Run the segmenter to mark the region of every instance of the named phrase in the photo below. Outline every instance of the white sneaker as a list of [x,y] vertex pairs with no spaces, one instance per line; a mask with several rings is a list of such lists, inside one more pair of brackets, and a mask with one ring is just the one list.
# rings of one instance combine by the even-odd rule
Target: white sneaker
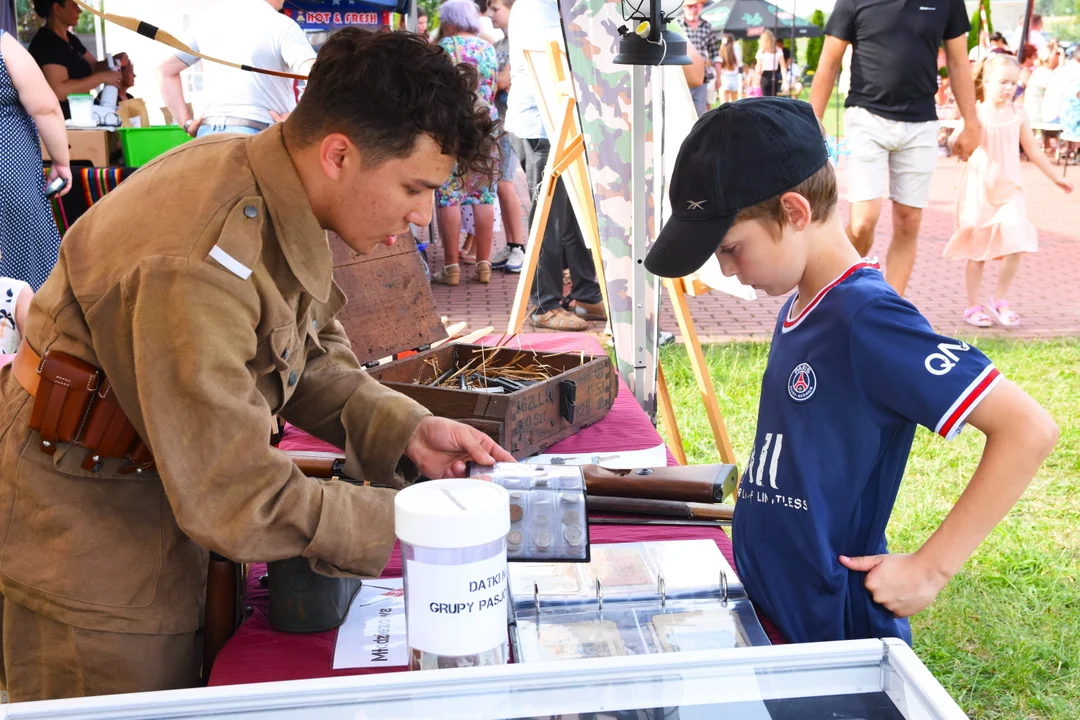
[[511,255],[512,247],[507,245],[502,248],[491,257],[492,269],[501,269],[505,267],[509,258]]
[[522,269],[525,257],[523,249],[519,246],[514,246],[511,250],[505,266],[505,271],[513,273],[520,273]]

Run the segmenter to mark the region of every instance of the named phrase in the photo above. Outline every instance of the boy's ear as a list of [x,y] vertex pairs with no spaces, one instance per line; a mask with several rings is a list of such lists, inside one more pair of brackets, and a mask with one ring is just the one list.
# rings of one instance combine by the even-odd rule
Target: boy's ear
[[803,231],[811,224],[813,220],[811,207],[809,201],[799,193],[793,192],[787,192],[781,196],[780,202],[786,217],[786,223],[796,231]]

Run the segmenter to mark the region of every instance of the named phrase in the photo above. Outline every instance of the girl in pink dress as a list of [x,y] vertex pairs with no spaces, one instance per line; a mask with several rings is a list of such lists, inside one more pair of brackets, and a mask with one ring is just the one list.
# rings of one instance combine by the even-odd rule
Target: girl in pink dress
[[[1067,193],[1072,191],[1072,185],[1056,176],[1049,160],[1035,142],[1029,122],[1022,108],[1013,104],[1021,67],[1014,56],[1001,53],[991,55],[981,62],[975,73],[978,115],[983,126],[981,145],[971,156],[962,173],[956,208],[956,231],[945,248],[944,257],[967,260],[966,277],[968,304],[963,317],[968,324],[978,327],[990,327],[993,319],[1006,327],[1018,325],[1020,318],[1010,307],[1005,295],[1018,270],[1022,254],[1038,250],[1037,231],[1026,215],[1022,181],[1020,147],[1044,174]],[[980,288],[986,260],[1002,260],[996,290],[985,309],[980,303]],[[950,147],[961,131],[962,127],[955,129],[950,141]]]

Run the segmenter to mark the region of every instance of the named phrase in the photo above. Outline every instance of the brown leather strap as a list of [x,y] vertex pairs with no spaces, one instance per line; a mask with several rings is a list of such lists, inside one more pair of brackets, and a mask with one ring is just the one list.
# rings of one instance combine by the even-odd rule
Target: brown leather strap
[[40,381],[39,372],[42,359],[29,345],[24,337],[21,342],[12,364],[13,373],[17,381],[32,397],[36,397]]
[[59,384],[53,384],[50,391],[40,432],[42,451],[50,455],[55,453],[57,429],[69,388]]

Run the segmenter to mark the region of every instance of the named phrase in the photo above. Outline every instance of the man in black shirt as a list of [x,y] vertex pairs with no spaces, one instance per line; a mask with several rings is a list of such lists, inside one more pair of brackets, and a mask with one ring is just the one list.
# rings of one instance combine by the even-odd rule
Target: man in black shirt
[[[77,37],[67,29],[77,24],[82,11],[73,0],[34,0],[35,12],[47,21],[29,44],[29,52],[41,68],[50,86],[60,101],[65,118],[70,118],[68,95],[86,93],[102,84],[111,84],[122,89],[121,70],[110,70],[106,61],[97,61]],[[121,52],[115,58],[122,64],[127,64],[127,55]]]
[[852,243],[864,256],[869,253],[880,212],[885,177],[888,173],[893,210],[893,237],[887,254],[886,279],[902,296],[913,268],[922,210],[928,203],[931,177],[936,164],[938,124],[934,96],[937,89],[937,51],[944,41],[949,76],[964,125],[953,152],[965,160],[980,142],[981,125],[976,114],[974,85],[967,56],[967,34],[970,26],[963,0],[837,0],[825,30],[826,38],[812,86],[811,101],[819,120],[823,115],[847,46],[852,45],[851,86],[845,104],[845,133],[850,152],[847,183],[852,216],[847,230]]

